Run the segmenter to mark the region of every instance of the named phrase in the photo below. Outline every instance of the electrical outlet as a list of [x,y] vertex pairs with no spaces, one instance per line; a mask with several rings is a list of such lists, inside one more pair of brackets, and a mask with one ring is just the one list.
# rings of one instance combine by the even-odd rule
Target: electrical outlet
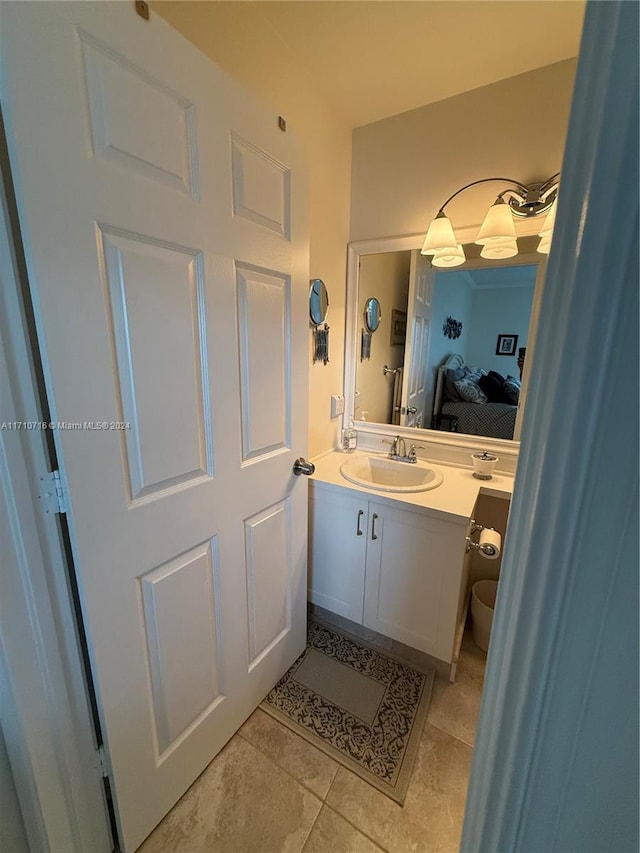
[[344,413],[345,407],[344,395],[331,395],[331,418],[335,418]]

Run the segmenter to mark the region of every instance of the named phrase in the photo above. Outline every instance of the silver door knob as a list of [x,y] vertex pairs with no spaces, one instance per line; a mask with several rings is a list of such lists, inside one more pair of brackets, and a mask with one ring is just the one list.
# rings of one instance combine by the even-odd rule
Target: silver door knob
[[314,473],[315,469],[314,464],[305,460],[304,458],[300,457],[295,462],[293,466],[293,473],[297,476],[304,474],[308,476]]
[[413,414],[417,413],[417,409],[418,408],[409,406],[406,410],[407,414]]

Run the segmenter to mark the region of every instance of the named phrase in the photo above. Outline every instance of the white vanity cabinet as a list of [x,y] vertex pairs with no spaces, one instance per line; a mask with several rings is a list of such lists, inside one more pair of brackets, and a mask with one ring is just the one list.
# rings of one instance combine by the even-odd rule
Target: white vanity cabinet
[[332,486],[327,486],[311,481],[309,502],[309,582],[308,599],[313,603],[359,624],[363,624],[364,589],[368,528],[368,501],[350,490]]
[[468,522],[453,523],[406,505],[401,507],[369,501],[370,533],[367,543],[365,596],[363,624],[367,627],[447,662],[453,659],[459,599],[467,590],[461,587]]
[[446,662],[453,662],[456,635],[464,608],[468,562],[465,558],[468,519],[451,520],[405,502],[372,498],[360,492],[315,481],[310,485],[309,598],[311,602]]

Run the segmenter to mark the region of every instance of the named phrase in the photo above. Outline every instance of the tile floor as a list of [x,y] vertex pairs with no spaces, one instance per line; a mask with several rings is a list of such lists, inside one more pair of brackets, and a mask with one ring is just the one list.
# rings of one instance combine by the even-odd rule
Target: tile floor
[[352,853],[404,853],[421,851],[451,853],[458,851],[471,756],[484,676],[485,656],[465,634],[455,685],[437,676],[432,699],[404,807],[399,806],[258,708],[144,843],[137,853]]

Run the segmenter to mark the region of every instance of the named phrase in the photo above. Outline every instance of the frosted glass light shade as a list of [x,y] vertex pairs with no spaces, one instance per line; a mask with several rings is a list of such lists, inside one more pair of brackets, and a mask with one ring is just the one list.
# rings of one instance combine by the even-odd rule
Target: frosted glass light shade
[[545,219],[539,234],[542,237],[549,237],[550,238],[554,228],[557,205],[557,199],[555,199]]
[[504,259],[512,257],[518,254],[518,247],[515,239],[508,241],[494,242],[485,244],[480,254],[484,259]]
[[466,258],[463,247],[460,243],[454,248],[447,248],[435,253],[431,264],[435,267],[444,268],[459,266],[465,262]]
[[481,227],[475,242],[481,245],[485,245],[495,242],[509,240],[515,240],[516,236],[515,226],[509,205],[505,203],[502,199],[498,199],[492,206],[487,213]]
[[454,251],[458,244],[450,221],[443,213],[439,213],[437,217],[432,221],[427,232],[423,246],[420,253],[424,255],[434,254],[445,249],[450,249]]
[[539,244],[537,248],[537,251],[544,254],[549,254],[551,243],[551,236],[543,236],[541,239]]

